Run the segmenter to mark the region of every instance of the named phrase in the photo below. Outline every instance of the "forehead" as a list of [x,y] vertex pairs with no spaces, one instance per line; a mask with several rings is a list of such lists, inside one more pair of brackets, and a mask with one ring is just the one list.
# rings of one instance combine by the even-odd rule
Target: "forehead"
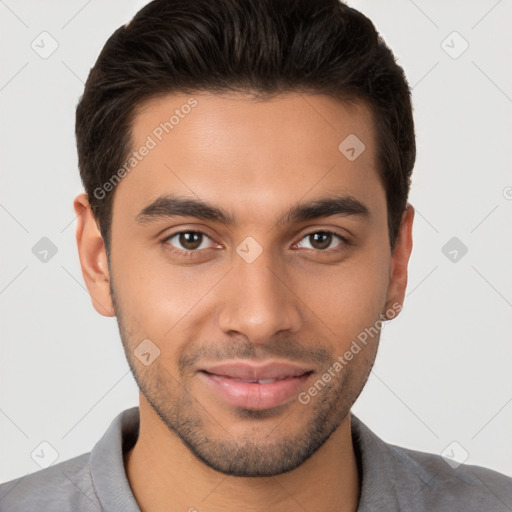
[[177,194],[203,200],[212,204],[222,204],[228,211],[237,212],[240,222],[254,221],[256,213],[262,221],[268,213],[269,221],[282,211],[282,206],[306,198],[310,200],[332,193],[346,194],[367,202],[372,196],[385,194],[376,170],[374,125],[369,110],[361,103],[347,104],[323,95],[285,94],[264,100],[255,100],[253,96],[238,93],[218,95],[203,92],[191,95],[177,94],[151,99],[139,108],[132,127],[132,154],[121,182],[117,185],[113,211],[129,212],[132,218],[151,201],[166,193]]

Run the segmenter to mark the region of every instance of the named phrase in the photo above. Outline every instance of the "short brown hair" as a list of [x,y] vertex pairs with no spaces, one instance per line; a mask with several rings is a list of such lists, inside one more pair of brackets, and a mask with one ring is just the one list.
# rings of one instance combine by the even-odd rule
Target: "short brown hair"
[[76,137],[81,178],[109,255],[113,199],[115,190],[99,198],[97,193],[125,162],[131,150],[131,128],[139,105],[150,98],[169,93],[191,94],[195,91],[256,92],[266,96],[289,92],[309,92],[325,94],[344,101],[363,101],[371,110],[376,127],[378,170],[386,191],[389,239],[393,249],[407,201],[416,152],[410,90],[403,71],[369,19],[359,12],[338,0],[154,0],[139,11],[129,23],[117,29],[107,41],[89,75],[76,112]]

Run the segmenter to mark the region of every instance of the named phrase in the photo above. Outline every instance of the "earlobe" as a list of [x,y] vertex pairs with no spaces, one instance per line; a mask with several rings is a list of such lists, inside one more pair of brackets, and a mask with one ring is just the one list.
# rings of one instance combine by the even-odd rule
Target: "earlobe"
[[105,248],[102,236],[91,208],[86,194],[82,193],[75,198],[73,205],[77,217],[76,240],[83,277],[91,298],[93,306],[99,314],[109,317],[116,316],[110,291],[110,278]]
[[404,300],[407,285],[408,271],[408,264],[412,249],[413,244],[412,235],[412,231],[414,215],[414,209],[412,205],[408,203],[402,217],[400,229],[396,241],[391,260],[389,282],[387,299],[386,304],[386,311],[391,310],[395,311],[393,317],[397,316],[401,308],[397,308],[397,305],[402,305]]

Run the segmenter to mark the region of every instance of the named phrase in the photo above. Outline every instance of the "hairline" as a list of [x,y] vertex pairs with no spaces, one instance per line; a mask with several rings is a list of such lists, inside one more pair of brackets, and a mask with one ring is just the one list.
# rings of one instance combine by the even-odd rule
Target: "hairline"
[[[147,106],[154,101],[174,96],[186,95],[191,96],[211,93],[219,97],[247,95],[246,101],[262,102],[271,101],[280,97],[296,94],[300,95],[305,94],[312,96],[324,96],[334,100],[349,111],[362,109],[369,118],[370,122],[370,131],[372,135],[375,149],[375,167],[377,171],[377,176],[384,188],[386,197],[386,210],[389,240],[391,250],[393,250],[396,236],[392,240],[389,226],[390,220],[387,184],[381,170],[381,144],[385,144],[385,141],[381,141],[381,132],[379,128],[379,115],[370,99],[358,91],[349,91],[345,89],[336,92],[332,91],[325,91],[320,88],[310,87],[291,87],[275,90],[256,89],[249,86],[228,86],[224,87],[200,88],[182,88],[174,90],[164,90],[145,95],[134,101],[126,120],[126,134],[129,140],[126,151],[122,154],[122,159],[126,160],[136,145],[133,138],[133,131],[137,120]],[[114,202],[117,187],[108,195],[108,207],[106,211],[108,215],[104,219],[107,226],[104,242],[108,253],[110,252]],[[99,223],[100,218],[95,216]]]

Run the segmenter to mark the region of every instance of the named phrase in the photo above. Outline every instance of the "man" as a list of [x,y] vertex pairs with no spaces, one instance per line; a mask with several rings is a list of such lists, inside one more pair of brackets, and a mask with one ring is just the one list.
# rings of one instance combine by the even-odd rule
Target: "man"
[[512,479],[485,468],[463,465],[454,470],[439,456],[388,445],[349,412],[365,384],[376,357],[382,323],[398,315],[404,298],[412,239],[413,207],[406,202],[416,153],[409,87],[401,69],[367,17],[335,0],[154,0],[109,38],[91,72],[77,110],[76,131],[80,170],[86,193],[75,198],[78,246],[83,275],[97,312],[116,317],[127,359],[140,390],[140,405],[121,413],[91,452],[0,486],[0,511],[124,511],[315,510],[350,512],[410,510],[512,511]]

